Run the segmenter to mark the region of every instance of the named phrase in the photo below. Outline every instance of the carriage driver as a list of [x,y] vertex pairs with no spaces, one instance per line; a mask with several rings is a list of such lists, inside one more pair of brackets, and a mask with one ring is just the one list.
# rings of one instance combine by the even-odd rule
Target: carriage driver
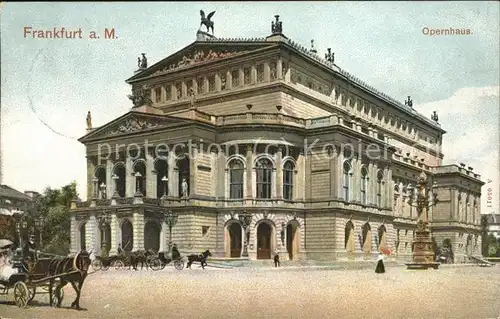
[[178,259],[180,258],[180,254],[176,244],[173,244],[172,250],[171,255],[172,253],[172,259]]
[[31,235],[29,239],[30,240],[26,242],[23,248],[23,257],[26,258],[31,258],[32,261],[35,261],[37,256],[36,257],[37,246],[35,242],[35,236],[33,235]]

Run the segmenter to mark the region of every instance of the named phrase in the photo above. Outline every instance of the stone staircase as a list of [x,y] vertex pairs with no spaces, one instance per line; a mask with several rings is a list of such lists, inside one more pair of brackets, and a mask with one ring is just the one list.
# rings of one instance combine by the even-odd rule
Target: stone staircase
[[470,261],[482,267],[491,267],[495,265],[495,264],[485,259],[481,256],[479,256],[467,255],[467,256],[469,260]]

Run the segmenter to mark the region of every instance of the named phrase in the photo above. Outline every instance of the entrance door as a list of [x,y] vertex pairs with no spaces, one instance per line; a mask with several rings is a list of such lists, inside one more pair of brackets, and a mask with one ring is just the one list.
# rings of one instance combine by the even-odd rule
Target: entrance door
[[271,230],[270,226],[266,223],[263,222],[258,226],[257,231],[257,259],[271,259]]
[[232,223],[228,228],[230,239],[230,257],[233,258],[240,258],[241,256],[242,244],[242,233],[241,226],[237,223]]

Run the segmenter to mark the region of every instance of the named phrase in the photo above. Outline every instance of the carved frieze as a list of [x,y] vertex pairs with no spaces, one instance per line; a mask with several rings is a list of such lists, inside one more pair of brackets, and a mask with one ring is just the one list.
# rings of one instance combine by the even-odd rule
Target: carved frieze
[[163,122],[159,121],[140,119],[136,117],[134,117],[127,119],[121,123],[106,135],[115,135],[137,131],[147,129],[156,128],[162,126]]
[[243,54],[250,51],[229,50],[225,50],[217,52],[212,50],[206,51],[199,50],[185,55],[177,62],[169,65],[159,70],[154,74],[159,74],[164,73],[182,68],[186,68],[195,64],[201,63],[209,61],[221,59]]
[[328,96],[330,94],[330,90],[329,86],[307,75],[306,74],[295,69],[291,69],[291,80],[292,82],[297,84],[301,84],[315,91]]

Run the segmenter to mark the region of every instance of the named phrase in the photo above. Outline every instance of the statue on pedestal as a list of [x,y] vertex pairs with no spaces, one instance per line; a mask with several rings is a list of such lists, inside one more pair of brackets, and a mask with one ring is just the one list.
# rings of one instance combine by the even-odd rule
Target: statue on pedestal
[[201,30],[201,26],[204,25],[207,29],[207,34],[212,28],[212,35],[214,32],[214,22],[210,20],[211,18],[215,13],[215,11],[209,13],[207,17],[205,17],[205,14],[203,10],[200,10],[201,19],[200,28]]
[[181,188],[182,192],[182,196],[183,198],[187,198],[189,193],[188,192],[188,184],[185,178],[182,181]]
[[86,118],[87,129],[92,129],[92,120],[91,113],[89,110]]

